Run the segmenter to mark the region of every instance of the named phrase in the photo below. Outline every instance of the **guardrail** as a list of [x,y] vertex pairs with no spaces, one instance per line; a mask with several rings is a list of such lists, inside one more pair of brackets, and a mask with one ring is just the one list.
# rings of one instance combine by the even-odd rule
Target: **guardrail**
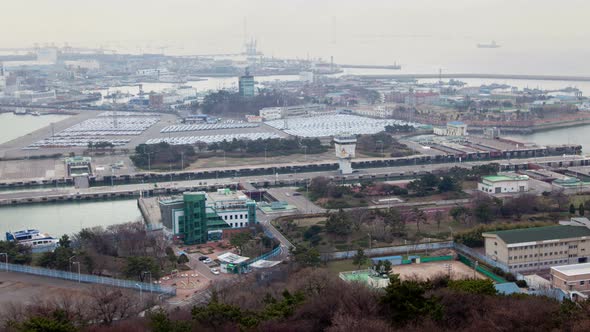
[[176,288],[173,287],[141,282],[130,280],[126,280],[85,274],[81,274],[65,271],[36,267],[6,263],[0,263],[0,270],[22,273],[30,274],[34,275],[61,279],[86,283],[98,284],[116,287],[132,289],[170,295],[172,296],[176,295]]

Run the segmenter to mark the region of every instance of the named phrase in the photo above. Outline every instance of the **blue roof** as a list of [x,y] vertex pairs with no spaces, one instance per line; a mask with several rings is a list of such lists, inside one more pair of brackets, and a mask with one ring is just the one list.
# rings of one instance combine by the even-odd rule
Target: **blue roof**
[[494,286],[497,292],[500,294],[508,295],[521,293],[521,291],[519,287],[513,282],[509,282],[507,283],[495,284]]
[[453,122],[449,122],[446,124],[453,125],[464,125],[464,122],[458,121],[451,121]]

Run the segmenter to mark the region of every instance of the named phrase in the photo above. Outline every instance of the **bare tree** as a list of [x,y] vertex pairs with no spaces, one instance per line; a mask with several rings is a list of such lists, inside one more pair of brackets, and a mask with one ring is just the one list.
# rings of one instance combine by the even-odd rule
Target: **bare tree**
[[125,290],[103,286],[95,286],[92,290],[88,306],[91,316],[96,320],[106,325],[110,325],[115,321],[127,318],[136,315],[143,310],[143,306],[137,298],[133,291]]

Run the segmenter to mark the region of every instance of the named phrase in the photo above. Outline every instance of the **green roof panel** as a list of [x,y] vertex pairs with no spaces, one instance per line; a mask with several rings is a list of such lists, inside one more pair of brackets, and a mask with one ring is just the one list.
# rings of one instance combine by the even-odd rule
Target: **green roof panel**
[[586,236],[590,236],[590,229],[582,226],[576,226],[561,225],[557,226],[537,227],[491,232],[487,232],[484,234],[495,234],[507,244],[511,244],[525,242],[530,242],[563,239]]

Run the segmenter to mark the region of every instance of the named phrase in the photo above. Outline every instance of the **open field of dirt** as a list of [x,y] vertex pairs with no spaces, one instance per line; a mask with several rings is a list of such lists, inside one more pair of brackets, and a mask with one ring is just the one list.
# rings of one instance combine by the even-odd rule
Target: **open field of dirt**
[[459,261],[443,261],[439,262],[432,262],[419,264],[399,265],[392,268],[393,273],[399,274],[401,279],[404,280],[415,278],[422,279],[428,279],[441,274],[449,274],[453,280],[463,279],[476,277],[481,279],[485,279],[485,276],[477,272],[474,275],[474,270]]

